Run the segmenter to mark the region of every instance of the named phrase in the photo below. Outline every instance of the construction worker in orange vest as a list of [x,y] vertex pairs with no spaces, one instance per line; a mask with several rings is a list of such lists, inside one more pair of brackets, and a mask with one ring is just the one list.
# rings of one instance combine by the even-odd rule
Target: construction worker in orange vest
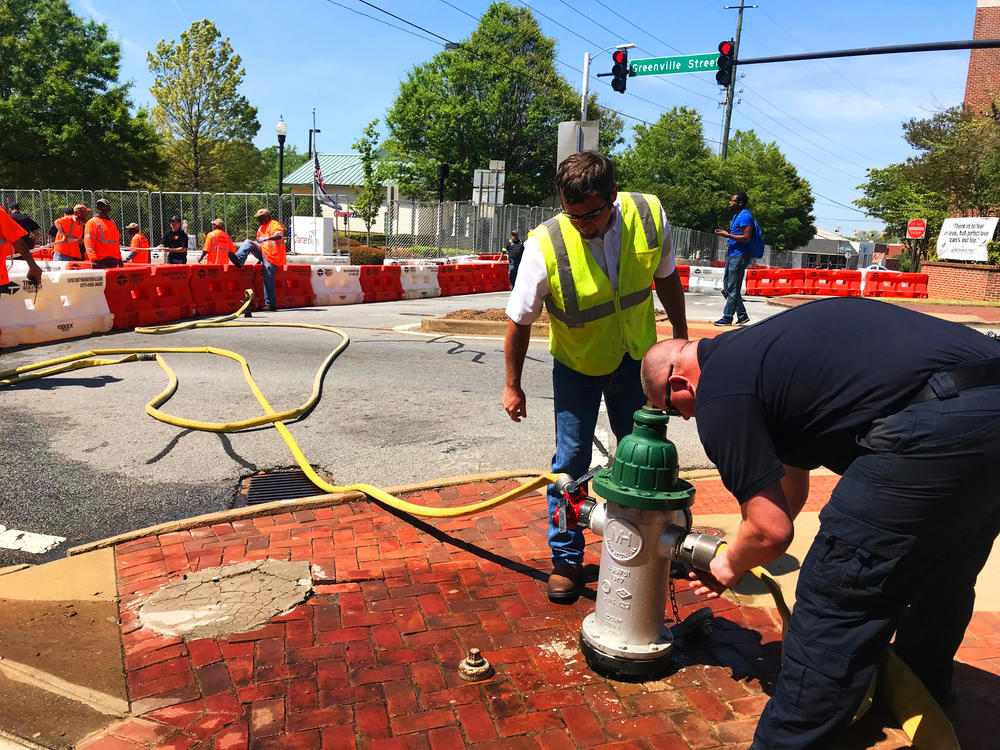
[[265,311],[276,311],[276,301],[274,277],[276,268],[286,264],[286,255],[283,232],[285,228],[277,221],[272,219],[268,208],[259,208],[255,214],[259,224],[255,241],[247,239],[241,245],[238,251],[229,253],[229,258],[235,266],[241,267],[251,253],[261,261],[265,294]]
[[53,260],[61,261],[84,260],[85,256],[84,242],[85,224],[88,216],[91,212],[89,208],[82,204],[77,204],[73,209],[67,208],[64,212],[64,216],[57,218],[54,222],[49,234],[54,237],[53,248]]
[[120,233],[114,222],[110,217],[110,203],[104,199],[100,199],[95,202],[97,215],[88,220],[85,226],[84,239],[87,260],[93,263],[93,268],[113,268],[123,266],[120,251]]
[[150,244],[148,240],[140,230],[139,224],[133,222],[125,227],[130,236],[130,241],[129,245],[132,250],[124,260],[125,263],[150,264]]
[[0,207],[0,293],[13,293],[14,289],[9,289],[8,260],[16,252],[28,265],[27,277],[36,285],[40,284],[42,279],[42,272],[28,249],[27,244],[24,238],[27,234],[23,227],[16,223],[2,207]]
[[200,263],[208,256],[208,264],[225,264],[229,262],[228,255],[236,250],[230,235],[224,229],[224,220],[220,218],[215,218],[212,223],[213,229],[206,235],[203,248],[203,252],[198,261]]

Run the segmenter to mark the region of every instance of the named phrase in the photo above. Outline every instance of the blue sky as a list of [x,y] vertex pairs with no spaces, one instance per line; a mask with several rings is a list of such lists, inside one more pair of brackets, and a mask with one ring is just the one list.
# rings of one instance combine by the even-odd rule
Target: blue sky
[[[467,39],[490,0],[370,0],[374,4],[433,33],[425,33],[355,0],[69,0],[75,13],[103,22],[123,45],[122,79],[133,83],[132,100],[142,106],[152,105],[146,55],[162,39],[176,39],[194,20],[210,17],[242,57],[247,72],[242,92],[257,109],[261,128],[255,143],[260,147],[275,144],[274,125],[282,114],[289,127],[288,143],[304,152],[315,106],[320,152],[347,152],[368,122],[384,116],[408,71],[443,49],[438,35],[452,41]],[[878,222],[851,208],[868,166],[882,167],[912,154],[901,136],[901,122],[962,102],[969,54],[968,50],[746,66],[733,116],[733,128],[754,129],[762,139],[776,143],[814,189],[816,226],[850,236],[854,230],[881,228]],[[758,8],[745,10],[740,55],[744,58],[800,52],[972,38],[976,0],[857,1],[757,0]],[[616,0],[532,0],[522,4],[533,10],[545,34],[556,39],[560,73],[579,91],[584,53],[624,42],[637,43],[631,59],[711,52],[735,31],[736,12],[722,0]],[[602,104],[651,123],[666,110],[683,104],[702,113],[706,137],[717,149],[723,116],[721,94],[711,73],[633,77],[624,96],[611,91],[607,78],[591,78],[590,87]],[[609,52],[595,59],[590,74],[611,70]],[[625,118],[628,133],[637,120]]]

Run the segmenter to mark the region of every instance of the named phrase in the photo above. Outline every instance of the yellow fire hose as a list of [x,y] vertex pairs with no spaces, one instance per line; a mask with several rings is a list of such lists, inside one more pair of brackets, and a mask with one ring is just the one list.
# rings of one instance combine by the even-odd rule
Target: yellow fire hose
[[[400,511],[428,517],[449,518],[477,514],[541,489],[558,479],[560,475],[542,474],[516,488],[491,499],[472,504],[447,508],[420,506],[393,496],[369,484],[335,486],[326,482],[314,471],[284,422],[308,415],[319,401],[322,382],[330,366],[349,345],[349,338],[337,328],[315,324],[237,321],[252,302],[253,290],[247,290],[241,307],[233,313],[216,319],[134,329],[137,333],[158,335],[193,329],[239,327],[300,328],[331,332],[341,337],[341,343],[326,357],[315,374],[311,396],[300,406],[283,412],[275,412],[255,382],[246,359],[233,351],[213,347],[131,348],[96,349],[0,372],[0,388],[73,370],[154,359],[169,378],[167,387],[147,403],[145,412],[159,421],[182,428],[213,432],[229,433],[272,424],[282,437],[301,469],[316,486],[329,493],[357,491]],[[189,354],[211,354],[231,359],[239,364],[248,385],[264,412],[264,416],[226,423],[207,422],[168,415],[159,408],[175,394],[178,384],[177,377],[163,357],[164,353]],[[920,681],[901,659],[889,648],[854,720],[861,717],[870,706],[876,685],[915,748],[933,750],[960,750],[952,725]],[[782,619],[782,639],[786,634],[791,614],[777,581],[761,566],[750,571],[768,590]]]

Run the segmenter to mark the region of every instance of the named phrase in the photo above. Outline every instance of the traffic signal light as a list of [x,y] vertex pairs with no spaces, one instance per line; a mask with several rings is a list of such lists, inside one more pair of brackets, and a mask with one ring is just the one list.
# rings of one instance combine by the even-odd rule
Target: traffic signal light
[[626,50],[617,49],[612,55],[614,63],[612,70],[612,87],[614,91],[621,93],[625,93],[627,81],[629,75],[628,54]]
[[721,86],[729,86],[732,80],[732,76],[734,45],[732,40],[719,42],[718,49],[720,55],[717,59],[717,63],[718,71],[716,75],[716,81]]

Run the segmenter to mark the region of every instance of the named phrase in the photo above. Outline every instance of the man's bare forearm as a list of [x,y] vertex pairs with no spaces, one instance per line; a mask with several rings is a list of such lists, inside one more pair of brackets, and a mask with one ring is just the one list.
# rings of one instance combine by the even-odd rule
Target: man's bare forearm
[[504,345],[506,377],[505,384],[510,387],[520,387],[520,382],[527,351],[530,341],[531,326],[518,324],[508,319]]
[[673,337],[687,339],[688,332],[684,294],[679,271],[675,269],[673,273],[664,278],[655,280],[657,296],[669,318],[673,331]]

